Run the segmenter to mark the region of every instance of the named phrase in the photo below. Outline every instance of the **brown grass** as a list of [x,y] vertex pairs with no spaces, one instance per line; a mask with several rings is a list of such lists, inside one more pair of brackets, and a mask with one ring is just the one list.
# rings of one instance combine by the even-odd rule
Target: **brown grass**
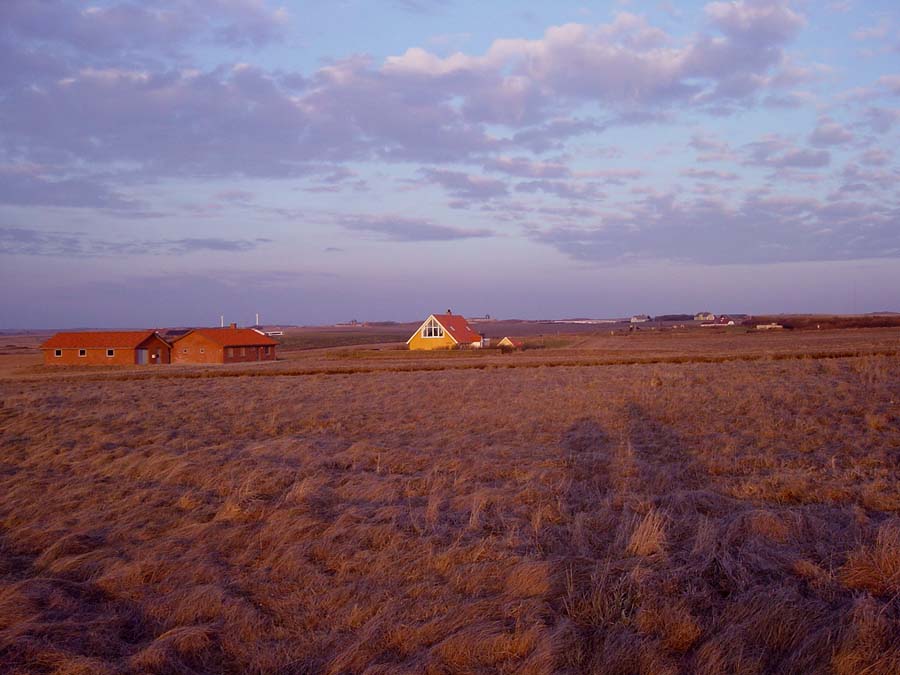
[[[827,359],[802,358],[778,337],[779,352],[795,357],[740,359],[757,352],[719,351],[739,358],[704,364],[668,337],[643,342],[618,357],[631,359],[643,351],[668,359],[647,365],[580,365],[577,353],[452,356],[449,362],[473,368],[453,370],[438,358],[395,355],[325,361],[358,364],[357,373],[297,375],[274,368],[268,377],[243,377],[239,369],[209,369],[233,377],[146,377],[143,371],[7,376],[0,386],[0,673],[756,673],[779,672],[894,673],[900,669],[900,465],[900,361],[888,355],[836,356],[832,345]],[[520,359],[527,367],[493,367],[494,359]],[[852,349],[888,349],[885,337]]]

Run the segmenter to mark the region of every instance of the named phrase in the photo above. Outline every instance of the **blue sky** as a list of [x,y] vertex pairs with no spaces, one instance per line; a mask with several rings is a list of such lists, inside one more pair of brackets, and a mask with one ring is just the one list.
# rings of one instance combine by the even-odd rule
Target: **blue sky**
[[889,2],[745,0],[728,2],[492,3],[420,0],[321,3],[256,0],[186,0],[75,2],[8,0],[0,5],[0,278],[8,292],[0,300],[0,328],[30,327],[203,325],[228,320],[313,324],[347,320],[411,320],[448,307],[462,313],[528,318],[599,317],[708,310],[738,312],[857,312],[900,309],[900,163],[900,12]]

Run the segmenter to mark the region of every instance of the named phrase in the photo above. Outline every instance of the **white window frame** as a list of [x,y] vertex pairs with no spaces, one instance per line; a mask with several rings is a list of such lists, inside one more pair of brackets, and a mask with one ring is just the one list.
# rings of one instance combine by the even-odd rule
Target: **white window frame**
[[62,357],[62,349],[55,349],[54,354],[55,357],[58,358]]
[[182,350],[182,353],[185,354],[189,353],[189,349],[186,347],[185,346]]
[[78,356],[81,357],[85,357],[86,359],[87,354],[87,350],[85,349],[79,349],[79,353]]
[[421,332],[421,338],[443,338],[445,335],[443,327],[437,320],[432,317],[423,325]]
[[115,349],[113,348],[108,348],[106,351],[106,357],[111,358],[115,356]]

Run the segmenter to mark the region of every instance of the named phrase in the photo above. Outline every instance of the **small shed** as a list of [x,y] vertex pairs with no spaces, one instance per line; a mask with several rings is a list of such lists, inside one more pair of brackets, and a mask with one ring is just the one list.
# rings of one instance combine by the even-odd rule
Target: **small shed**
[[46,365],[156,365],[170,363],[171,345],[154,330],[145,331],[87,331],[58,333],[43,343],[41,347]]
[[245,328],[238,328],[235,323],[226,328],[197,328],[176,339],[172,346],[172,363],[213,364],[271,361],[276,359],[275,350],[278,342],[256,330]]
[[524,346],[524,342],[507,336],[503,338],[497,342],[497,346],[502,348],[513,349],[522,349]]

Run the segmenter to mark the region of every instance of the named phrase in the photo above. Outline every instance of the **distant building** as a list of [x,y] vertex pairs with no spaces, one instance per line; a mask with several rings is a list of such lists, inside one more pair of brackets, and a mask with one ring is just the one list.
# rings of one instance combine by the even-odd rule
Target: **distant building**
[[779,330],[784,328],[783,325],[775,323],[770,323],[766,324],[757,324],[756,327],[757,330]]
[[702,323],[700,327],[718,327],[733,326],[737,323],[730,317],[726,315],[719,315],[714,321],[706,323]]
[[158,332],[147,330],[145,331],[94,331],[58,333],[43,343],[41,347],[46,365],[150,365],[170,363],[171,345],[159,336]]
[[524,342],[507,336],[503,338],[497,342],[497,346],[503,348],[520,349],[524,347]]
[[716,315],[710,312],[700,312],[695,315],[694,318],[695,321],[715,321]]
[[216,364],[267,361],[274,361],[276,357],[275,350],[279,342],[256,330],[245,328],[237,328],[236,323],[227,328],[202,328],[194,329],[175,340],[172,346],[172,362],[186,364]]
[[651,317],[647,315],[633,315],[630,320],[631,323],[642,323],[650,321]]
[[484,344],[482,336],[473,330],[466,319],[462,316],[453,314],[449,309],[445,314],[431,314],[406,342],[410,350],[425,350],[467,348],[481,348]]

